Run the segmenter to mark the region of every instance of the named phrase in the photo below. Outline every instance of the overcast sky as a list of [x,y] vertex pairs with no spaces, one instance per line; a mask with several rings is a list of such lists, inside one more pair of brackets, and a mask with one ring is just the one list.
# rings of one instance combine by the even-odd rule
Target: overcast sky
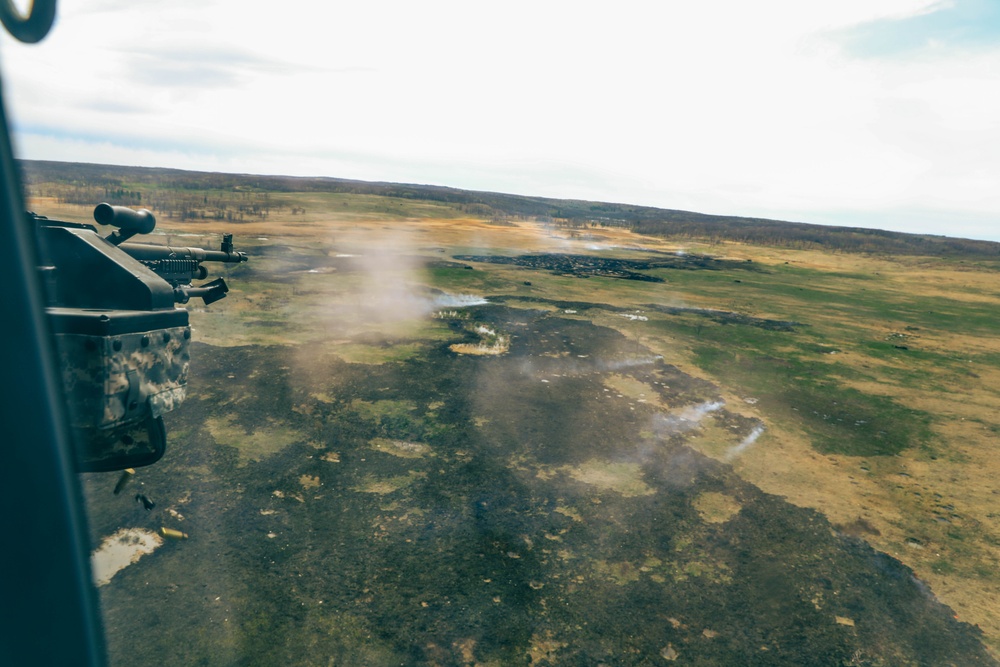
[[244,0],[61,0],[56,26],[40,45],[26,46],[0,36],[0,68],[19,157],[247,173],[310,175],[445,185],[462,188],[643,204],[678,209],[1000,240],[1000,0],[785,0],[508,1],[502,3],[383,0],[261,3]]

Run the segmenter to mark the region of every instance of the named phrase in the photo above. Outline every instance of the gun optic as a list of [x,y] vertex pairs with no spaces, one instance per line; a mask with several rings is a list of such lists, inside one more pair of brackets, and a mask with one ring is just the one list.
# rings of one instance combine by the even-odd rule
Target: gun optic
[[99,224],[117,227],[120,231],[113,233],[106,239],[115,245],[117,245],[137,234],[149,234],[155,227],[155,217],[148,209],[135,210],[122,206],[114,206],[107,203],[101,203],[95,207],[94,218]]

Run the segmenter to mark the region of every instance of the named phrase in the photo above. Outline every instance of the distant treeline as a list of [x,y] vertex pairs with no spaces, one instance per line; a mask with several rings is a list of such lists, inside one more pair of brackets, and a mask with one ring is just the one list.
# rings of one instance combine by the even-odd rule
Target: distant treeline
[[474,191],[436,186],[360,181],[321,177],[264,176],[42,161],[20,161],[30,195],[56,196],[68,203],[92,204],[99,200],[115,204],[147,206],[181,219],[224,219],[234,222],[265,219],[276,204],[268,196],[273,193],[320,192],[370,195],[447,203],[468,214],[500,222],[511,219],[534,219],[571,228],[609,226],[626,228],[644,234],[688,240],[733,241],[759,245],[822,249],[827,251],[885,254],[997,257],[1000,253],[1000,243],[994,242],[860,228],[830,226],[747,217],[710,215],[686,211],[612,203],[556,199]]
[[126,190],[107,183],[88,186],[61,187],[50,183],[31,185],[31,194],[42,197],[53,197],[62,203],[91,206],[101,202],[138,208],[143,207],[152,209],[169,219],[177,219],[186,221],[207,220],[224,220],[230,222],[245,222],[253,220],[266,220],[271,210],[268,193],[235,193],[227,192],[207,194],[198,194],[168,190],[142,192]]
[[[273,207],[270,191],[252,186],[238,184],[239,178],[227,180],[224,185],[197,178],[200,174],[192,172],[56,162],[20,161],[28,195],[55,198],[62,203],[90,206],[103,202],[118,205],[150,208],[166,218],[189,221],[206,220],[224,220],[230,222],[266,221]],[[152,172],[167,171],[182,177],[159,177]],[[305,211],[298,207],[289,207],[293,214]]]

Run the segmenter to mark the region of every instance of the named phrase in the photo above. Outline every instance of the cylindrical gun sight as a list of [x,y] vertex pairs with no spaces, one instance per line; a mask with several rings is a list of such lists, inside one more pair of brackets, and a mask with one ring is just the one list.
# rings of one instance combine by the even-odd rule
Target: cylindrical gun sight
[[113,206],[107,203],[101,203],[94,209],[94,218],[99,224],[115,226],[121,229],[130,236],[136,234],[147,234],[153,231],[155,224],[155,217],[148,209],[135,210],[122,206]]

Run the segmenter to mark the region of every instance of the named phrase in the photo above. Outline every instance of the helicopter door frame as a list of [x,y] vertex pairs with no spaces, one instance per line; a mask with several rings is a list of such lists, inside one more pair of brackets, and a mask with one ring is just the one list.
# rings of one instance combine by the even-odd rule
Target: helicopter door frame
[[[4,508],[4,547],[0,553],[0,596],[6,616],[0,627],[0,664],[105,666],[106,650],[97,594],[92,577],[85,510],[79,480],[74,473],[67,424],[55,362],[53,338],[44,315],[44,300],[37,269],[37,247],[25,213],[19,169],[14,160],[3,94],[0,89],[0,283],[3,287],[3,332],[0,339],[0,507]],[[36,42],[45,36],[55,16],[55,0],[34,0],[29,15],[20,14],[11,0],[0,0],[0,21],[21,41]]]

